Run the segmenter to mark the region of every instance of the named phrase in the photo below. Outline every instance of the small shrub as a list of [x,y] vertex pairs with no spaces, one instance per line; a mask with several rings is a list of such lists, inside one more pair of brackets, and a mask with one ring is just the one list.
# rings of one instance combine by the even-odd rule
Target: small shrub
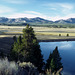
[[29,75],[39,75],[39,71],[38,73],[37,69],[32,63],[28,62],[29,63],[24,62],[23,63],[19,63],[19,65],[21,68],[20,73],[18,74],[22,75],[27,73]]
[[47,68],[46,75],[60,75],[60,73],[62,70],[62,68],[60,69],[55,73],[54,71],[52,74],[51,69],[48,70]]
[[7,58],[3,59],[0,59],[0,75],[39,75],[39,71],[38,73],[37,68],[31,63],[29,62],[25,63],[27,62],[20,63],[16,63],[13,61],[14,62],[9,62]]
[[18,65],[14,62],[9,62],[7,58],[0,60],[0,75],[17,75]]
[[69,37],[69,34],[67,34],[67,37]]
[[58,35],[61,36],[61,34]]

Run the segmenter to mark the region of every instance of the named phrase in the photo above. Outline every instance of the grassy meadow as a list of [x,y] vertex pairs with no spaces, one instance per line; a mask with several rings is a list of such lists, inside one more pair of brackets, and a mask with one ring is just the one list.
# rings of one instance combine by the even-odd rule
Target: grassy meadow
[[[40,40],[44,40],[55,39],[74,39],[75,37],[75,28],[57,28],[43,27],[33,27],[33,28],[35,32],[36,37]],[[22,34],[23,27],[24,28],[26,27],[24,26],[0,26],[0,37],[13,37],[15,34],[17,36]],[[69,36],[66,35],[69,34]]]

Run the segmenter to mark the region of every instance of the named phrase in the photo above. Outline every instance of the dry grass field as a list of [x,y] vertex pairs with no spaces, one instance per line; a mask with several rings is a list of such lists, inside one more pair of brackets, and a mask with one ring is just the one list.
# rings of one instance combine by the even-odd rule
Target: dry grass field
[[[42,27],[33,27],[33,28],[35,32],[36,37],[40,40],[44,40],[55,39],[74,39],[75,37],[75,28],[56,28]],[[22,34],[23,27],[24,28],[26,27],[24,26],[0,26],[0,37],[13,37],[14,35],[18,35],[17,36],[21,34]],[[68,38],[67,35],[67,34],[69,34]],[[60,33],[61,36],[59,36]]]

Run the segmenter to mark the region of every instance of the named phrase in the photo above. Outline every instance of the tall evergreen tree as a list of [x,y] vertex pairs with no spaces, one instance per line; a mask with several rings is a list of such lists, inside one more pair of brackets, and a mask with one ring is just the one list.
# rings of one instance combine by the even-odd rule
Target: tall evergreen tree
[[[13,49],[12,47],[12,51],[11,54],[12,52],[11,56],[12,54],[12,59],[18,61],[18,60],[22,61],[29,62],[33,63],[38,69],[40,72],[42,70],[43,62],[43,55],[41,53],[40,46],[34,33],[33,28],[28,25],[27,25],[25,29],[23,29],[23,37],[21,41],[21,36],[18,37],[17,42],[14,42]],[[20,57],[21,57],[21,58],[20,59]]]
[[58,71],[59,69],[63,67],[61,62],[61,58],[59,52],[58,51],[58,47],[56,47],[53,52],[52,57],[54,61],[55,66],[54,71]]
[[27,26],[24,30],[23,28],[23,37],[22,42],[23,46],[24,60],[25,61],[29,62],[29,61],[33,63],[36,67],[38,67],[39,70],[41,70],[43,65],[43,57],[41,53],[40,46],[38,42],[36,37],[35,36],[33,29],[33,28],[28,25]]
[[58,51],[58,47],[56,47],[53,51],[52,55],[50,52],[50,55],[47,61],[46,65],[46,69],[51,69],[53,71],[51,72],[56,72],[61,68],[63,68],[61,61],[61,59],[60,55]]
[[21,61],[20,55],[21,57],[22,44],[21,46],[22,40],[20,35],[17,39],[17,41],[14,41],[14,43],[12,47],[11,54],[10,52],[11,60],[15,60],[16,62],[20,60]]
[[52,57],[52,53],[50,52],[49,58],[48,58],[46,62],[47,62],[46,65],[46,67],[44,68],[49,69],[50,69],[50,65]]
[[51,71],[54,72],[55,66],[54,59],[52,57],[51,61],[50,66]]

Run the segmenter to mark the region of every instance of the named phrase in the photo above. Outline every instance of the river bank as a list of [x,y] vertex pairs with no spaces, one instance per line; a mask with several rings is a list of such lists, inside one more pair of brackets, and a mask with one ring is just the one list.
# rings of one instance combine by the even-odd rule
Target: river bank
[[[75,37],[68,37],[60,38],[62,37],[56,38],[57,37],[52,37],[48,38],[50,37],[46,38],[45,37],[45,36],[40,36],[42,37],[36,36],[38,40],[38,42],[53,42],[66,41],[75,41]],[[0,35],[0,39],[2,39],[9,41],[9,39],[13,40],[13,36],[16,36],[14,35]],[[17,38],[19,35],[16,35]],[[46,37],[47,37],[48,36],[46,36]],[[2,40],[0,40],[0,41],[1,41]],[[10,40],[10,42],[11,42],[11,41]]]
[[67,41],[75,41],[75,39],[50,39],[48,40],[37,40],[40,42],[56,42]]

